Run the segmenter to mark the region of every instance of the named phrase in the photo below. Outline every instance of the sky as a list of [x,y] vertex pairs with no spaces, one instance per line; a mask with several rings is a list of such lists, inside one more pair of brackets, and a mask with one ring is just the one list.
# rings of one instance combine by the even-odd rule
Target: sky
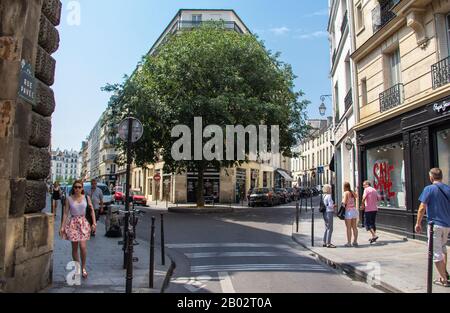
[[[331,86],[329,77],[330,67],[329,45],[327,32],[328,14],[328,0],[322,0],[208,0],[129,0],[63,0],[61,23],[58,27],[61,37],[59,50],[53,55],[57,62],[56,77],[54,88],[57,106],[52,118],[52,148],[80,150],[82,140],[86,139],[102,113],[106,109],[110,95],[100,89],[108,83],[121,83],[125,75],[130,75],[140,60],[147,52],[175,15],[179,9],[234,9],[250,30],[259,37],[272,52],[281,52],[281,60],[292,65],[294,73],[297,77],[295,91],[301,90],[306,93],[304,98],[312,102],[307,111],[309,118],[319,118],[320,95],[330,94]],[[327,99],[327,115],[331,115],[331,102]]]

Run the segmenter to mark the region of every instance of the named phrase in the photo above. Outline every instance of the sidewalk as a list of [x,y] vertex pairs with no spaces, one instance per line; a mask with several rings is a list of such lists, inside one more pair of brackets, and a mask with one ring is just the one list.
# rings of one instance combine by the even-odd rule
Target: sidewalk
[[[408,239],[386,232],[378,231],[380,239],[376,244],[370,245],[368,241],[370,237],[366,230],[358,227],[360,248],[345,248],[343,244],[347,242],[344,222],[335,217],[332,241],[338,248],[334,249],[323,248],[324,223],[321,215],[316,207],[315,222],[315,247],[311,247],[311,214],[309,210],[307,216],[303,212],[299,225],[299,233],[296,233],[296,224],[294,220],[292,238],[298,243],[316,254],[320,260],[334,267],[365,280],[376,272],[374,268],[379,265],[379,270],[377,274],[381,287],[393,292],[416,293],[427,293],[427,264],[428,248],[426,242]],[[433,293],[450,293],[450,288],[433,285]],[[434,270],[434,280],[438,277],[436,270]]]
[[[71,246],[70,242],[62,240],[59,236],[58,232],[61,218],[58,213],[55,221],[53,265],[53,285],[43,292],[52,293],[125,293],[126,271],[122,269],[123,257],[122,246],[117,245],[121,238],[108,238],[103,235],[106,233],[104,222],[105,217],[103,215],[98,223],[97,235],[88,242],[87,270],[89,274],[88,279],[82,281],[80,286],[69,286],[66,282],[66,277],[70,271],[65,269],[66,265],[72,260],[71,255]],[[155,245],[155,258],[154,289],[149,289],[149,271],[150,247],[148,242],[138,239],[139,245],[135,246],[133,257],[138,257],[139,261],[133,264],[133,292],[138,293],[161,293],[169,273],[172,269],[171,260],[166,255],[166,266],[161,266],[161,260],[160,247]]]
[[[157,203],[154,201],[148,201],[147,204],[148,208],[154,209],[165,210],[171,208],[195,207],[195,203],[174,203],[170,202],[166,203],[165,201],[157,201]],[[215,207],[222,208],[227,208],[235,210],[244,209],[252,209],[248,205],[248,201],[244,201],[239,203],[217,203],[213,205],[209,204],[205,205],[205,209],[214,209]],[[286,204],[281,204],[275,207],[282,208],[295,208],[295,202],[291,202]]]

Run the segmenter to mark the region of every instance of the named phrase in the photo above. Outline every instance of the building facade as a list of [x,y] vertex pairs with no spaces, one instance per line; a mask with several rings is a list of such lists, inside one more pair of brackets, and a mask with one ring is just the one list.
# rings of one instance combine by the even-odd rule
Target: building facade
[[[204,195],[214,197],[216,202],[228,203],[240,201],[242,195],[246,197],[249,189],[257,187],[286,187],[291,186],[292,180],[290,170],[290,159],[277,155],[273,155],[270,162],[251,162],[236,168],[224,168],[219,170],[211,169],[205,173],[204,188]],[[164,163],[163,160],[145,169],[132,166],[131,188],[141,190],[150,201],[165,200],[175,203],[191,203],[196,202],[197,178],[197,173],[190,172],[179,175],[163,172]],[[168,34],[173,34],[200,26],[204,21],[223,21],[226,30],[233,31],[243,34],[249,34],[250,31],[235,12],[234,10],[188,10],[182,9],[175,16],[150,50],[149,55],[157,53],[158,47],[166,41]],[[118,171],[120,184],[125,186],[125,167],[120,167]],[[154,181],[155,174],[160,174],[161,181]]]
[[331,0],[328,29],[330,37],[331,57],[331,68],[330,73],[332,85],[332,91],[334,123],[334,137],[335,155],[334,155],[336,179],[335,183],[336,199],[337,203],[341,203],[343,191],[343,184],[348,181],[355,190],[358,184],[356,148],[356,133],[354,129],[356,119],[354,105],[356,101],[355,86],[355,68],[353,60],[350,57],[354,50],[354,35],[352,1],[348,0]]
[[420,237],[413,232],[419,204],[418,198],[423,188],[429,184],[428,172],[431,167],[441,167],[444,172],[444,181],[450,183],[450,81],[449,77],[450,23],[450,2],[441,0],[428,1],[424,0],[371,1],[355,1],[353,5],[356,49],[351,56],[357,67],[358,99],[358,111],[359,118],[356,127],[359,151],[359,181],[370,180],[381,195],[379,223],[381,227],[413,238]]
[[308,120],[307,123],[311,128],[311,130],[306,138],[300,142],[295,151],[300,154],[300,157],[291,159],[291,164],[294,186],[303,187],[308,187],[329,184],[334,184],[334,174],[330,168],[330,164],[334,153],[334,149],[332,144],[333,138],[333,122],[331,117],[325,120]]
[[79,152],[73,150],[69,151],[66,150],[62,151],[58,149],[53,151],[51,157],[51,181],[53,182],[57,181],[61,183],[69,183],[79,178],[81,173],[78,171],[79,161]]

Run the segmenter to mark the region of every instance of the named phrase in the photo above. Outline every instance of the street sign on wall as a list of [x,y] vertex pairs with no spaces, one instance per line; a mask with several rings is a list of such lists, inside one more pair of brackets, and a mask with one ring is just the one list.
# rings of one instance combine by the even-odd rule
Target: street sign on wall
[[33,105],[35,104],[36,81],[32,67],[29,63],[24,60],[22,60],[21,64],[21,68],[19,81],[19,85],[18,96]]

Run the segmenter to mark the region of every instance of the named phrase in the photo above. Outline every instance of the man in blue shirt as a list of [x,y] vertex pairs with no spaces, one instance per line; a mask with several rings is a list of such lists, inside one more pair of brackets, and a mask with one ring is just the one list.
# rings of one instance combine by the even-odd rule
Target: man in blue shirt
[[430,180],[433,184],[426,187],[422,193],[419,199],[421,203],[418,214],[416,227],[415,228],[417,233],[422,233],[422,221],[426,211],[428,217],[428,221],[433,222],[435,226],[434,237],[434,259],[435,265],[441,277],[435,283],[442,286],[449,287],[449,276],[447,270],[447,243],[450,230],[450,187],[442,182],[443,178],[442,170],[435,168],[429,172]]

